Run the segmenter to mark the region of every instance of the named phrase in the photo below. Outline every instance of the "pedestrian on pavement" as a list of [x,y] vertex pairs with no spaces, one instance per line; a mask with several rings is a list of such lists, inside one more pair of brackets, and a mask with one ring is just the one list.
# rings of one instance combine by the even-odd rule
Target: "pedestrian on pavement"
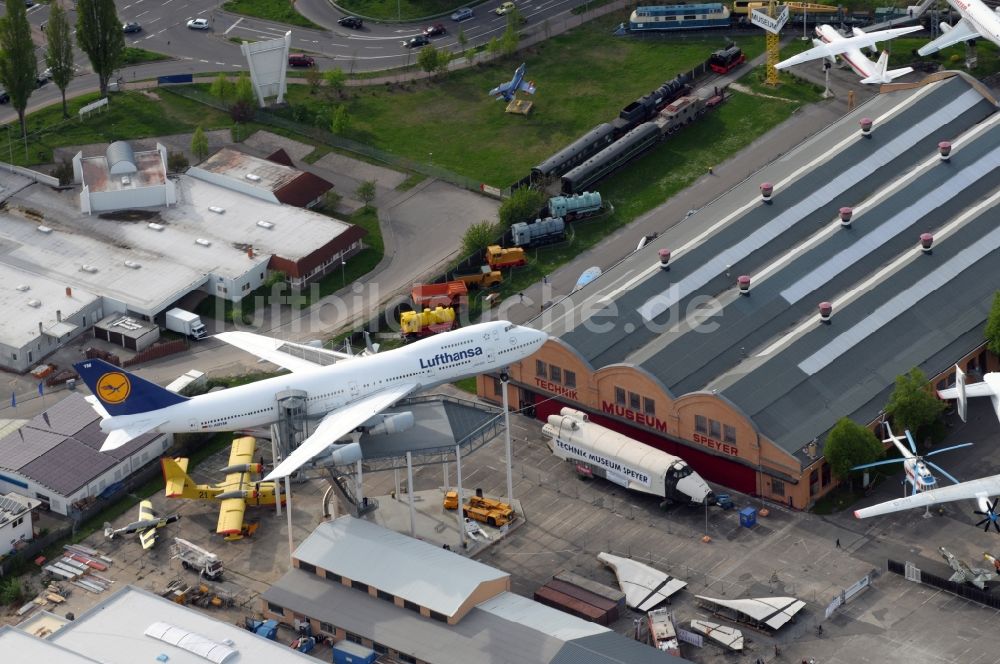
[[840,549],[841,547],[840,541],[838,537],[836,540],[836,548]]
[[519,294],[519,301],[522,305],[524,302],[524,294],[525,293],[521,292]]

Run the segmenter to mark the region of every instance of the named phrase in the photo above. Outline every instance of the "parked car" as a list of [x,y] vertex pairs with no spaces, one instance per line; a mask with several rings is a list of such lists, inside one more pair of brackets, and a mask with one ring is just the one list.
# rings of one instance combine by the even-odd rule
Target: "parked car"
[[339,25],[352,29],[361,29],[363,26],[363,22],[360,18],[352,16],[346,16],[339,19],[338,22]]
[[499,16],[505,15],[513,12],[516,8],[515,3],[507,1],[503,3],[494,10],[494,13]]
[[315,66],[315,59],[305,54],[292,54],[288,56],[288,64],[293,67],[311,67]]
[[142,30],[141,25],[137,22],[128,22],[123,24],[123,33],[137,33]]
[[472,8],[467,7],[463,7],[456,10],[451,16],[451,20],[458,22],[470,19],[474,17],[474,12]]
[[423,34],[428,37],[432,37],[445,34],[446,30],[445,26],[439,23],[428,27],[424,30]]
[[0,90],[0,104],[5,104],[9,102],[10,101],[10,97],[6,90]]
[[36,87],[39,88],[43,86],[48,83],[49,79],[43,74],[36,75]]
[[187,27],[190,29],[206,30],[210,27],[207,19],[201,18],[196,19],[192,19],[187,22]]
[[428,38],[423,35],[418,35],[413,37],[402,42],[403,46],[407,48],[414,48],[426,45],[430,43]]

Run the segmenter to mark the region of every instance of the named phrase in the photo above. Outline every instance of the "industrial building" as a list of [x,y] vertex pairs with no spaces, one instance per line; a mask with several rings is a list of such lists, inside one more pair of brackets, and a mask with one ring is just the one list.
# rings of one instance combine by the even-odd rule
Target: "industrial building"
[[[975,376],[1000,367],[982,348],[984,323],[1000,279],[1000,190],[1000,118],[996,100],[974,79],[948,71],[914,86],[894,86],[800,145],[618,263],[590,285],[554,303],[532,323],[553,337],[536,355],[510,368],[510,402],[544,420],[565,405],[587,412],[593,421],[684,458],[706,480],[802,509],[836,485],[822,452],[826,435],[841,416],[868,425],[881,418],[896,376],[919,366],[936,386],[948,385],[956,361]],[[494,375],[478,378],[479,396],[499,403],[502,386]]]
[[324,194],[334,187],[331,183],[316,175],[294,168],[291,159],[282,149],[263,159],[228,148],[223,148],[198,165],[188,169],[187,175],[234,191],[238,191],[271,203],[279,203],[305,208],[312,207],[320,202]]
[[160,339],[160,327],[149,322],[119,313],[113,313],[94,325],[94,337],[137,352],[144,350]]
[[114,450],[103,452],[99,451],[107,435],[100,430],[99,417],[80,393],[72,393],[0,440],[0,492],[13,492],[39,501],[42,507],[63,515],[72,515],[75,505],[99,495],[111,486],[125,479],[146,465],[157,461],[172,443],[171,438],[164,434],[145,434]]
[[116,141],[109,144],[104,155],[85,157],[79,151],[73,158],[72,162],[75,182],[81,184],[80,210],[86,214],[136,208],[147,208],[173,205],[176,201],[176,192],[174,182],[167,178],[167,149],[160,143],[156,143],[156,149],[136,152],[127,141]]
[[26,497],[16,493],[12,492],[0,496],[0,558],[15,550],[19,542],[29,541],[33,539],[32,518],[31,511],[40,504],[39,500]]
[[[77,337],[104,316],[102,298],[87,289],[70,287],[63,282],[0,261],[0,308],[5,313],[0,322],[0,367],[14,372],[23,373],[67,342]],[[40,238],[35,242],[45,242]]]
[[268,617],[290,624],[308,619],[314,632],[349,640],[402,661],[435,664],[485,664],[507,662],[557,664],[631,664],[684,662],[601,626],[548,607],[510,592],[510,575],[489,566],[354,517],[347,516],[320,524],[293,553],[293,568],[261,596],[261,611]]
[[271,641],[232,624],[168,600],[134,586],[126,586],[70,622],[51,616],[37,624],[30,617],[22,627],[0,626],[0,648],[5,654],[5,661],[57,664],[132,664],[138,662],[168,662],[172,664],[203,664],[207,662],[237,664],[314,664],[317,660],[282,643]]

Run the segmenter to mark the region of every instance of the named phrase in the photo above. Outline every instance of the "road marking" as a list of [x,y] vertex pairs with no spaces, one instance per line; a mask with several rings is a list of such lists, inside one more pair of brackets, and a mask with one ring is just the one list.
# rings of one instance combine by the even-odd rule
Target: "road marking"
[[166,1],[162,3],[164,6],[168,4],[174,0],[164,0]]
[[200,59],[199,61],[203,63],[208,64],[209,62],[208,60]]
[[123,11],[126,10],[127,10],[132,7],[132,4],[130,4],[123,7]]
[[141,17],[146,14],[148,14],[150,10],[148,10],[136,15],[136,17],[137,19]]
[[217,65],[224,66],[227,64],[223,62],[216,62],[215,64]]
[[151,20],[147,22],[147,25],[149,25],[159,20],[163,17],[156,17],[158,18],[151,19]]
[[233,64],[230,66],[238,68],[242,68],[242,65],[240,64]]
[[223,34],[224,36],[228,34],[231,30],[239,25],[245,18],[246,17],[241,17],[227,29],[225,30]]

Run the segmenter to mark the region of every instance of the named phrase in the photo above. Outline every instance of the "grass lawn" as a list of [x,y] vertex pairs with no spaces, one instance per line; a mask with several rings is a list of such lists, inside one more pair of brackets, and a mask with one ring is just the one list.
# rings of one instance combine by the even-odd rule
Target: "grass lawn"
[[164,54],[133,47],[126,47],[124,51],[122,66],[126,66],[159,61],[171,59],[170,56]]
[[373,19],[388,21],[409,21],[449,14],[459,7],[466,6],[474,7],[477,14],[483,14],[490,11],[501,3],[490,0],[477,6],[475,0],[465,3],[460,0],[339,0],[338,5],[348,12]]
[[452,384],[458,388],[470,394],[475,395],[477,394],[476,383],[476,377],[469,377],[457,381]]
[[[615,19],[602,19],[557,37],[511,59],[452,73],[437,81],[352,90],[347,105],[351,125],[346,136],[413,160],[428,162],[485,183],[504,187],[526,175],[530,168],[599,123],[611,120],[623,106],[700,62],[722,45],[722,37],[686,41],[636,41],[608,36]],[[535,106],[529,118],[509,114],[485,92],[508,78],[522,59],[528,63],[528,76],[536,83]],[[299,118],[314,125],[328,116],[333,106],[323,94],[311,95],[304,86],[290,86],[288,118]],[[764,40],[747,38],[742,45],[751,56],[761,52]]]
[[[939,63],[943,69],[967,71],[965,67],[965,45],[961,44],[945,48],[935,54],[924,57],[916,55],[915,51],[929,41],[928,39],[903,37],[887,43],[887,47],[891,49],[890,56],[890,66],[894,68],[906,66],[918,61],[929,61]],[[970,73],[978,78],[982,78],[1000,71],[1000,47],[984,38],[976,41],[978,60],[977,66]],[[874,60],[876,56],[868,55]]]
[[[28,116],[28,156],[26,160],[23,144],[15,138],[13,149],[13,161],[19,165],[52,163],[52,148],[191,132],[200,123],[205,130],[228,127],[232,124],[228,115],[159,88],[155,94],[159,99],[135,91],[111,94],[107,109],[90,114],[82,123],[78,118],[77,112],[79,108],[98,99],[95,93],[68,100],[69,119],[62,119],[61,104],[57,103]],[[0,154],[8,155],[7,135],[0,132]],[[11,134],[15,136],[18,123],[14,122]]]
[[285,0],[231,0],[223,4],[223,9],[230,12],[246,15],[292,25],[322,30],[323,28],[304,17],[295,10],[292,2]]

